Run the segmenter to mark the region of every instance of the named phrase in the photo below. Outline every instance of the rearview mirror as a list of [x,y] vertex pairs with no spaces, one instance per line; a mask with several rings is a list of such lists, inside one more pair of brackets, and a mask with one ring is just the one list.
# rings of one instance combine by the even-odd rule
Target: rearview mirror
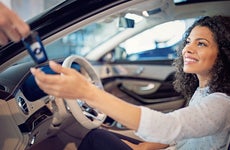
[[134,28],[135,21],[132,19],[127,18],[123,17],[120,17],[119,22],[119,27],[126,28]]

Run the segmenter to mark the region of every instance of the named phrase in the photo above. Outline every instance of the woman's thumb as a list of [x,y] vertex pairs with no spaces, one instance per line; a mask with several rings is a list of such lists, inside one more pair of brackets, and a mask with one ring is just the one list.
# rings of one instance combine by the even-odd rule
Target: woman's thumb
[[63,67],[59,64],[53,61],[49,61],[49,65],[52,70],[57,73],[64,74],[68,74],[68,69]]

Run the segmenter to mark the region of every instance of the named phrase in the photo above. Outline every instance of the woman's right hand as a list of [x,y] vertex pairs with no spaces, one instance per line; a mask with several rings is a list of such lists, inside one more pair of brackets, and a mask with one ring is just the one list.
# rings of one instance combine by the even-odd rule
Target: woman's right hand
[[29,25],[25,23],[22,19],[19,18],[17,14],[8,8],[1,2],[0,3],[0,45],[5,45],[10,41],[18,42],[21,39],[25,37],[29,34],[30,30],[30,29]]
[[92,94],[98,93],[93,91],[99,88],[97,88],[97,87],[92,84],[82,75],[74,69],[70,68],[65,68],[63,67],[59,64],[53,61],[49,62],[50,67],[53,71],[57,73],[58,74],[46,74],[43,72],[38,68],[31,68],[31,73],[35,76],[35,80],[39,87],[46,93],[53,96],[66,99],[79,99],[83,100],[89,98],[87,99],[91,99],[93,98],[89,96]]

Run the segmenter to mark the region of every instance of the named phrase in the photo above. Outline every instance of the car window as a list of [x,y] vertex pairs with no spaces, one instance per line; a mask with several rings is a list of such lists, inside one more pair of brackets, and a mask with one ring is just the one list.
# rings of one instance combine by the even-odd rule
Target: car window
[[176,58],[177,57],[176,50],[178,49],[179,45],[184,33],[189,26],[194,22],[195,18],[188,18],[190,19],[172,21],[161,24],[158,25],[144,31],[132,37],[131,37],[120,44],[112,51],[104,56],[103,60],[112,62],[117,61],[115,62],[123,61],[121,62],[128,61],[126,62],[133,61],[166,60],[171,60]]
[[[188,19],[184,20],[179,20],[171,22],[167,22],[150,28],[148,28],[144,31],[128,38],[122,41],[115,46],[115,48],[112,48],[105,54],[102,52],[100,60],[108,62],[121,61],[132,61],[159,60],[163,60],[174,59],[176,56],[176,50],[181,39],[183,34],[188,26],[195,20],[193,19]],[[121,27],[119,23],[121,21],[119,17],[114,17],[111,19],[104,19],[93,23],[79,29],[46,45],[45,46],[46,51],[49,59],[53,59],[64,58],[68,56],[78,54],[76,55],[85,56],[92,52],[100,46],[104,44],[111,44],[109,40],[119,34],[127,30],[131,30],[127,27]],[[33,60],[28,56],[18,62],[19,63]],[[137,21],[140,22],[140,17]],[[98,50],[97,53],[101,53]]]
[[173,59],[177,57],[176,51],[179,45],[184,33],[194,20],[194,18],[190,18],[192,19],[179,20],[167,22],[153,27],[142,32],[132,37],[118,45],[111,54],[108,53],[106,57],[112,57],[113,61],[129,61],[160,60],[169,60]]
[[[189,26],[194,22],[194,18],[190,18],[192,19],[179,20],[167,22],[147,29],[144,31],[134,36],[129,37],[128,39],[118,44],[115,48],[110,50],[107,54],[102,56],[100,60],[109,61],[121,61],[162,60],[174,59],[177,55],[176,54],[176,50],[178,47],[184,33],[188,26]],[[113,20],[100,21],[89,25],[82,28],[46,46],[46,50],[50,58],[66,57],[70,55],[75,54],[82,56],[86,56],[89,52],[90,53],[99,46],[107,42],[116,35],[127,29],[122,28],[118,26],[119,18],[113,18]]]

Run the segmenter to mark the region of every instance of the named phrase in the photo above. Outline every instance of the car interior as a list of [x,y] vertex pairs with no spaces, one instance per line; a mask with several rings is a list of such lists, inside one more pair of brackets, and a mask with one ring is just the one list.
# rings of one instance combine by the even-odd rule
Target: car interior
[[[172,65],[173,61],[176,57],[176,48],[178,50],[182,34],[181,34],[177,41],[175,32],[180,32],[176,24],[169,24],[171,27],[169,31],[164,29],[164,34],[168,37],[162,40],[155,31],[154,27],[168,22],[177,21],[177,23],[183,21],[184,28],[183,32],[195,19],[201,16],[214,15],[230,15],[230,1],[222,0],[203,1],[201,0],[196,1],[162,0],[129,0],[101,10],[96,14],[67,26],[58,32],[56,32],[42,40],[50,60],[54,60],[65,67],[74,68],[86,77],[91,82],[99,88],[108,92],[134,105],[143,106],[166,113],[185,107],[188,101],[173,89],[173,84],[175,70]],[[21,53],[2,63],[0,67],[0,119],[2,128],[0,131],[0,149],[5,150],[9,150],[13,149],[22,150],[26,149],[31,150],[51,149],[60,150],[76,150],[82,139],[89,131],[95,128],[101,128],[139,140],[143,140],[135,135],[135,131],[129,129],[100,111],[90,107],[84,101],[78,100],[71,100],[54,97],[43,92],[37,85],[33,76],[30,71],[30,67],[37,67],[46,73],[51,74],[57,74],[51,70],[47,62],[39,64],[34,63],[25,48]],[[112,33],[113,21],[118,21],[116,33]],[[105,37],[101,43],[97,43],[97,34]],[[93,33],[94,40],[90,37],[78,36],[87,33]],[[98,31],[100,27],[103,30],[107,23],[110,23],[105,32]],[[136,18],[128,18],[127,14],[131,14]],[[85,49],[82,53],[75,49],[78,49]],[[88,48],[79,42],[84,41]],[[152,34],[155,39],[150,41]],[[117,108],[111,108],[112,111]],[[140,17],[143,21],[139,21]],[[107,38],[105,34],[109,34]]]

